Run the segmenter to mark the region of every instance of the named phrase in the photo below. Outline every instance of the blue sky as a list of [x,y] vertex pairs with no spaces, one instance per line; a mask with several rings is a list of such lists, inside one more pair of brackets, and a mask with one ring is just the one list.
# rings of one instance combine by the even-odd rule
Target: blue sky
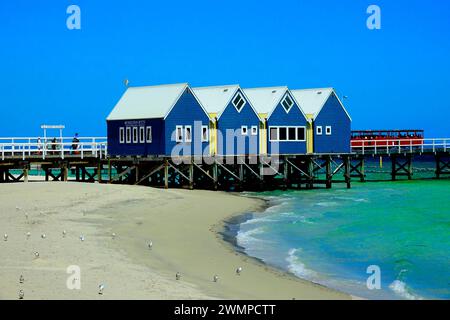
[[[128,78],[132,86],[184,82],[197,86],[237,83],[244,87],[287,85],[292,88],[302,88],[334,86],[339,94],[349,96],[345,103],[352,116],[354,129],[403,128],[424,128],[428,137],[448,137],[449,106],[446,92],[450,87],[450,3],[446,1],[317,0],[313,1],[167,1],[139,0],[118,1],[82,0],[0,1],[0,99],[1,117],[0,136],[41,135],[40,123],[66,124],[65,135],[105,135],[105,118],[125,90],[123,79]],[[366,26],[367,8],[371,3],[381,7],[382,30],[369,30]],[[66,9],[71,3],[81,7],[81,30],[68,30],[66,26]]]

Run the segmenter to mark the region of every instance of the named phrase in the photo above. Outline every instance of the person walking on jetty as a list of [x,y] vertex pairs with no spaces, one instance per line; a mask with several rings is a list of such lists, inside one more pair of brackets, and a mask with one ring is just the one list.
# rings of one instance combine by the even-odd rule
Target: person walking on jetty
[[77,154],[80,152],[78,151],[77,151],[79,144],[78,133],[75,133],[74,137],[72,141],[72,150],[71,154]]

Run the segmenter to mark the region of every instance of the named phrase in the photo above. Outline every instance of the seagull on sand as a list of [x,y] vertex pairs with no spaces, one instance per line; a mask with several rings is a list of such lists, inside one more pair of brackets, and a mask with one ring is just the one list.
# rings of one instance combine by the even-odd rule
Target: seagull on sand
[[4,241],[7,241],[8,239],[8,234],[4,234]]
[[39,252],[36,251],[34,254],[36,259],[39,258],[40,254],[39,256]]
[[24,282],[24,279],[23,275],[20,275],[19,282],[21,284],[25,283]]
[[213,281],[216,282],[218,282],[219,278],[218,275],[214,275],[213,277]]
[[19,298],[21,301],[24,297],[24,291],[22,290],[20,290],[18,296],[19,294]]
[[148,244],[148,248],[151,250],[153,246],[153,244],[151,240]]
[[81,241],[84,241],[85,239],[86,238],[82,235],[79,236],[81,237],[79,237]]
[[115,233],[112,233],[112,239],[115,239],[116,235]]
[[100,284],[99,286],[99,290],[98,294],[101,295],[103,295],[103,293],[105,286],[104,284]]
[[242,271],[242,267],[238,267],[236,270],[236,274],[239,275],[240,275]]
[[178,271],[176,274],[176,280],[180,280],[181,276],[181,275]]
[[32,233],[28,232],[26,234],[27,240],[30,238],[31,234]]
[[42,235],[41,233],[41,238],[44,239],[46,238],[46,236],[44,232]]
[[18,206],[16,206],[16,210],[19,211],[22,209]]
[[67,230],[63,230],[62,234],[63,238],[65,237],[67,232],[65,231]]

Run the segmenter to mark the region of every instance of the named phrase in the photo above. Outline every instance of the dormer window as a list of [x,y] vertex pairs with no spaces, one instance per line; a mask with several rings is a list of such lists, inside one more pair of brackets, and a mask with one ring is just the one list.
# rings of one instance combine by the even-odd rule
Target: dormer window
[[240,112],[244,106],[246,102],[245,100],[239,92],[234,98],[232,102],[232,103],[238,112]]
[[282,105],[286,112],[289,112],[294,103],[292,100],[289,95],[286,95],[282,102]]

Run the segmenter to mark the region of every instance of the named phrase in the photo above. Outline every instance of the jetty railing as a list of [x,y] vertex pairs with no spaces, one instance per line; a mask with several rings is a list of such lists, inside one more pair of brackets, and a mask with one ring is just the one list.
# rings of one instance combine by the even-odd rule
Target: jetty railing
[[364,155],[368,154],[373,155],[384,154],[382,155],[409,153],[425,153],[446,152],[450,150],[450,138],[434,138],[430,139],[416,138],[410,139],[398,139],[376,140],[362,140],[352,142],[362,145],[353,145],[351,148],[353,153]]
[[15,158],[20,157],[24,160],[31,157],[45,159],[49,157],[55,157],[63,159],[67,156],[74,156],[79,157],[82,159],[87,156],[103,159],[107,157],[108,153],[107,148],[107,137],[79,137],[77,142],[72,142],[73,138],[66,137],[52,138],[45,139],[36,137],[13,137],[11,138],[0,138],[0,154],[2,161],[6,158]]

